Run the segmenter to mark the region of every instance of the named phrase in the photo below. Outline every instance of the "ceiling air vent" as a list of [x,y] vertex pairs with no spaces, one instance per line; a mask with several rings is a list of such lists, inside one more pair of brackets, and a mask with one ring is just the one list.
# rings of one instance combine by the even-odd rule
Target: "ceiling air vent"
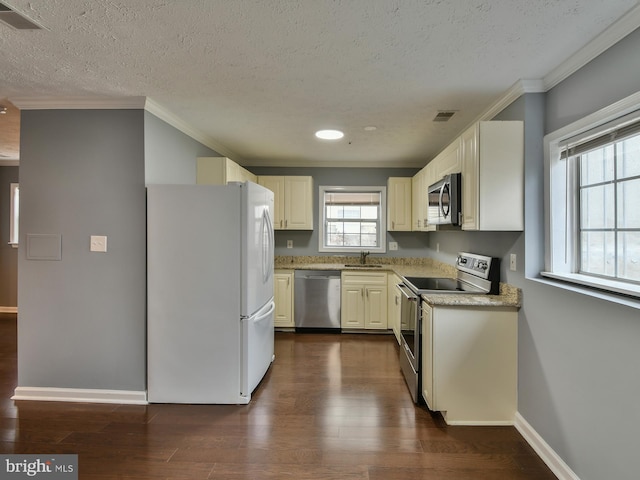
[[452,116],[457,112],[454,111],[439,111],[436,115],[433,120],[435,122],[446,122],[450,120]]
[[0,22],[4,23],[16,29],[22,30],[33,29],[41,29],[41,27],[26,17],[12,10],[12,9],[1,3],[0,4]]

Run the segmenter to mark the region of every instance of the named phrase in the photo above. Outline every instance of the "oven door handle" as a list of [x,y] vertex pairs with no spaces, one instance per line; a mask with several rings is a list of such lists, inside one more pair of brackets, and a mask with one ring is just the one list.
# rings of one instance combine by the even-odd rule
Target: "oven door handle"
[[412,290],[407,287],[406,285],[402,284],[398,284],[397,286],[400,291],[407,300],[412,301],[416,301],[417,303],[418,297],[414,294],[413,294]]

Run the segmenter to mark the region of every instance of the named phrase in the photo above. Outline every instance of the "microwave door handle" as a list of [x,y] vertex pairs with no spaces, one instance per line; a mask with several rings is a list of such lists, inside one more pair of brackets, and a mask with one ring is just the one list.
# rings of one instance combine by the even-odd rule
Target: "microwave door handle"
[[449,183],[444,183],[442,187],[440,194],[439,203],[442,216],[445,220],[449,215],[450,211],[450,201],[447,205],[447,208],[445,212],[445,207],[443,203],[443,198],[446,190],[448,196],[450,197],[449,187]]

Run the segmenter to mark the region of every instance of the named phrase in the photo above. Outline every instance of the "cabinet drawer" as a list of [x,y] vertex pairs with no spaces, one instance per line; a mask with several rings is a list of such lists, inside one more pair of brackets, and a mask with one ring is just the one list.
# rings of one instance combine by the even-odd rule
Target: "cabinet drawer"
[[342,273],[342,283],[345,284],[373,285],[381,285],[386,286],[387,282],[387,273],[354,272],[347,273]]

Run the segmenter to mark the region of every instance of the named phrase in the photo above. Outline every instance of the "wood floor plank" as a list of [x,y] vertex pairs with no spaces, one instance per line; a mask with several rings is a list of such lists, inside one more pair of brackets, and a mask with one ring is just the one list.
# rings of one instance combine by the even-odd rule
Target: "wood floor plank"
[[548,480],[556,478],[513,427],[448,427],[440,415],[413,403],[399,369],[397,344],[393,335],[333,334],[310,335],[276,333],[276,359],[248,405],[106,405],[82,403],[10,401],[16,385],[16,333],[15,316],[0,315],[0,453],[49,454],[78,453],[81,480],[165,480],[169,479],[254,480],[413,480],[432,479],[455,480]]

